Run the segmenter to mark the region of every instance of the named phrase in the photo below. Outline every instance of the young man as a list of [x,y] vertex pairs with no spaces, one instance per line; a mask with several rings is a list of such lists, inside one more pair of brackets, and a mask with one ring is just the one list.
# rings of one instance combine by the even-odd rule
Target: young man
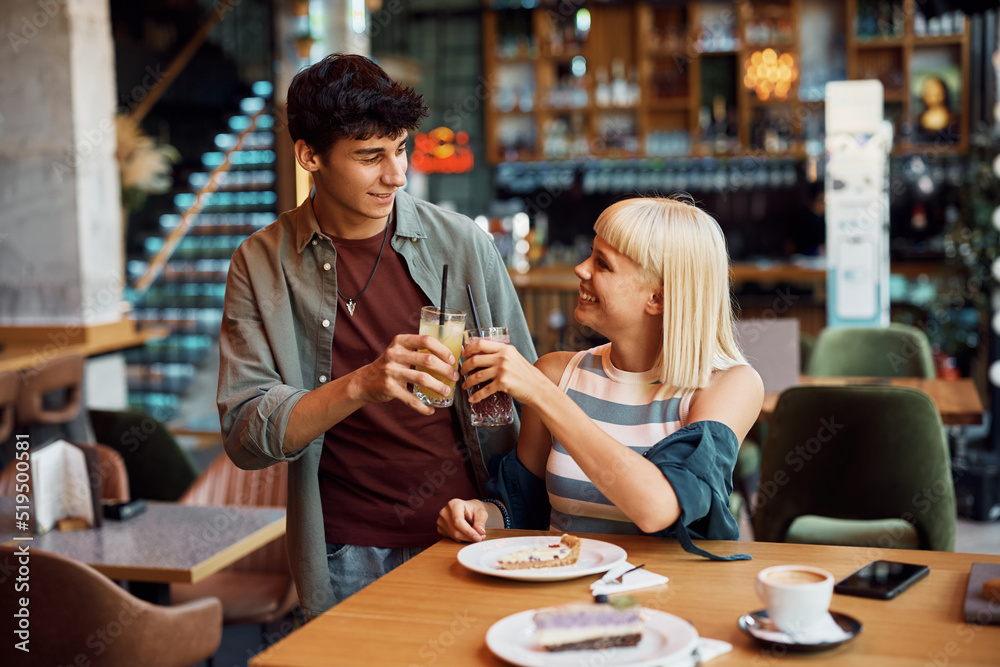
[[483,496],[490,459],[514,446],[518,426],[476,430],[471,425],[466,392],[458,390],[453,409],[432,409],[410,392],[413,382],[443,393],[448,389],[420,367],[457,380],[450,352],[434,338],[417,335],[421,306],[440,304],[442,266],[449,265],[448,305],[471,312],[465,285],[471,285],[482,326],[508,326],[513,344],[533,361],[535,354],[513,286],[493,241],[469,219],[404,194],[407,138],[427,113],[421,96],[393,82],[378,66],[363,56],[336,54],[297,74],[288,91],[289,127],[298,163],[314,176],[314,195],[247,239],[234,254],[229,272],[220,342],[221,356],[218,402],[226,450],[236,464],[249,470],[289,461],[287,550],[302,609],[309,617],[319,614],[437,540],[436,513],[450,498]]

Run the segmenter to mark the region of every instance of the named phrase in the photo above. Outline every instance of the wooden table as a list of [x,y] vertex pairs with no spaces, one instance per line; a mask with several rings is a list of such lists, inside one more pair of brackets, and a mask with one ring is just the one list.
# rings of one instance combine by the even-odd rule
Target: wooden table
[[169,583],[197,583],[272,541],[285,533],[285,509],[238,507],[202,507],[150,502],[146,512],[126,521],[104,520],[101,528],[74,532],[51,531],[33,538],[29,547],[65,555],[85,563],[112,579],[129,581],[131,590],[141,597],[160,603],[169,603]]
[[222,445],[223,441],[218,411],[195,416],[184,420],[175,420],[167,425],[169,432],[184,446],[199,450],[203,450]]
[[151,340],[165,337],[170,332],[165,327],[137,330],[134,320],[123,319],[112,323],[91,326],[75,325],[36,327],[0,327],[0,371],[20,371],[41,366],[55,359],[71,355],[89,357],[139,346]]
[[[647,606],[690,620],[702,635],[733,643],[734,650],[707,663],[710,667],[800,665],[899,666],[1000,664],[1000,627],[964,624],[962,610],[969,570],[973,562],[1000,563],[1000,556],[811,545],[707,541],[702,546],[717,553],[750,552],[754,561],[714,562],[684,553],[675,541],[646,537],[591,535],[626,548],[629,561],[670,577],[668,585],[632,592]],[[474,573],[457,563],[456,554],[464,545],[444,540],[250,660],[250,667],[294,667],[404,665],[465,667],[505,665],[485,645],[486,631],[497,621],[509,615],[537,607],[589,599],[589,585],[597,576],[559,582],[520,582]],[[886,601],[835,595],[831,609],[856,617],[865,627],[857,638],[827,653],[795,654],[759,647],[736,626],[739,615],[763,608],[754,591],[754,576],[765,567],[798,562],[827,568],[838,579],[876,558],[930,565],[930,575],[894,600]],[[539,534],[534,532],[490,530],[487,538]]]
[[[952,380],[909,378],[822,377],[800,376],[799,385],[811,386],[880,385],[887,386],[906,387],[918,389],[928,395],[937,407],[945,425],[969,425],[982,423],[984,407],[973,380],[967,378]],[[767,422],[773,414],[780,392],[766,394],[759,418]]]

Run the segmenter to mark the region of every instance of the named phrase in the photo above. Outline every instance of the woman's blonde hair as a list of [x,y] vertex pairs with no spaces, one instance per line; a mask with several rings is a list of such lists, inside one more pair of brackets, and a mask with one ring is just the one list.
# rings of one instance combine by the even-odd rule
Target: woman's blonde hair
[[747,363],[734,337],[734,321],[729,282],[729,259],[724,236],[716,220],[690,202],[674,196],[633,198],[617,202],[602,212],[595,224],[595,232],[618,251],[640,264],[645,281],[663,288],[663,341],[657,364],[663,384],[679,388],[700,388],[706,386],[712,371]]

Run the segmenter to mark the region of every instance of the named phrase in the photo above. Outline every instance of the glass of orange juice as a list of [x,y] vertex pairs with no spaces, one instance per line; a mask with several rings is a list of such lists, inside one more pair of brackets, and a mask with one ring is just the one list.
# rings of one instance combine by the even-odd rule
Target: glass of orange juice
[[[440,309],[434,306],[426,306],[421,309],[419,334],[432,336],[444,344],[454,356],[454,369],[458,369],[465,327],[465,312],[460,310],[451,308]],[[450,387],[451,391],[447,397],[442,396],[436,392],[420,385],[414,385],[413,392],[424,404],[436,407],[449,407],[453,404],[456,382],[442,377],[432,372],[434,377]]]

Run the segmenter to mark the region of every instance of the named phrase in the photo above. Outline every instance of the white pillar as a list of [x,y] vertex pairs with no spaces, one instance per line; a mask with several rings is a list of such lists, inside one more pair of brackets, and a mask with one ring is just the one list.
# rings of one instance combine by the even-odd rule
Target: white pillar
[[[364,11],[365,4],[364,0],[332,0],[324,4],[326,13],[325,22],[325,34],[320,41],[325,47],[327,53],[342,52],[370,56],[370,41],[368,36],[367,23],[368,17]],[[361,32],[355,32],[353,25],[356,18],[362,21],[363,25],[359,25]],[[355,11],[360,12],[360,17],[355,17]]]
[[115,65],[108,2],[94,0],[3,0],[0,4],[0,325],[97,324],[120,319],[123,277],[121,201],[118,169],[115,160],[116,135],[113,122],[116,109]]

